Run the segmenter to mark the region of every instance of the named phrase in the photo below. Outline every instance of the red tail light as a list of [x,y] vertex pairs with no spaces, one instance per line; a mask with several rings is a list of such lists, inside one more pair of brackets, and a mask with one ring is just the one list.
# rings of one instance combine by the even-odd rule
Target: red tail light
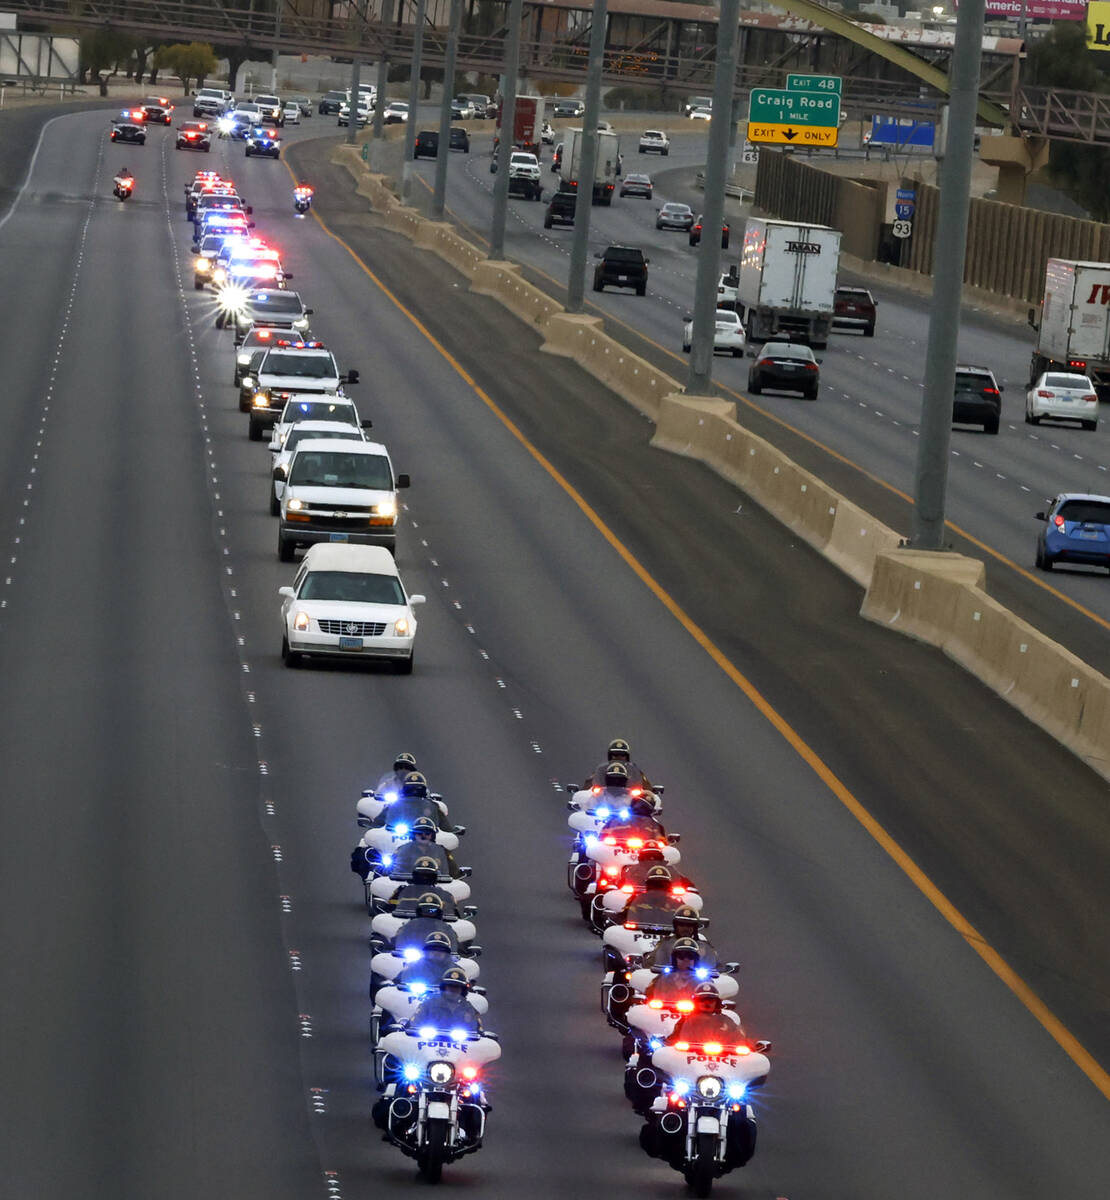
[[1038,398],[1054,398],[1054,392],[1048,390],[1040,389],[1037,393]]
[[1053,518],[1055,525],[1059,528],[1063,528],[1065,524],[1065,519],[1062,515],[1058,514]]
[[1085,360],[1069,360],[1068,365],[1071,367],[1085,371],[1087,365]]
[[982,391],[984,395],[990,395],[997,396],[1001,394],[997,388],[990,387],[984,387]]
[[1098,398],[1097,394],[1089,394],[1082,397],[1083,401],[1091,403],[1098,403]]
[[818,371],[818,364],[810,362],[807,362],[804,364],[806,369],[814,371]]
[[773,365],[772,360],[765,358],[759,360],[756,365],[758,367],[768,367]]

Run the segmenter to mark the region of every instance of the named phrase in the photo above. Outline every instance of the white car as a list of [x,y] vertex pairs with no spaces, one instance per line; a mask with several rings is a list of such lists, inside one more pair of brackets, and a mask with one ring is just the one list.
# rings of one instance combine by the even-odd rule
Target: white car
[[[364,127],[369,121],[372,106],[366,94],[360,94],[356,112],[356,124]],[[350,101],[344,101],[341,105],[337,117],[337,126],[348,126],[350,121]]]
[[276,447],[271,443],[272,454],[270,504],[270,515],[277,516],[280,512],[280,503],[291,458],[300,441],[311,438],[323,438],[362,441],[367,440],[360,426],[339,421],[307,420],[295,424],[290,428],[281,444]]
[[287,667],[297,667],[304,656],[315,656],[388,660],[399,674],[412,673],[417,623],[413,609],[426,601],[422,594],[407,595],[391,553],[383,547],[324,543],[310,547],[298,569],[292,586],[281,587],[282,658]]
[[692,109],[689,114],[690,120],[696,120],[711,121],[712,117],[712,110],[708,107],[701,106]]
[[544,120],[541,126],[541,143],[546,144],[553,145],[555,137],[554,129],[548,121]]
[[637,151],[641,154],[652,152],[665,156],[669,156],[669,137],[664,131],[654,130],[646,130],[640,137]]
[[1097,430],[1099,413],[1097,392],[1090,378],[1086,375],[1058,372],[1047,372],[1042,374],[1027,394],[1025,419],[1028,424],[1038,424],[1044,419],[1077,420],[1084,429]]
[[384,110],[383,115],[383,119],[384,123],[404,123],[408,121],[409,113],[409,107],[407,102],[397,101],[393,101],[388,104]]
[[301,110],[299,104],[287,101],[284,105],[282,111],[282,120],[285,125],[299,125],[301,121]]
[[[742,357],[746,348],[746,334],[738,312],[726,309],[717,309],[715,315],[714,352],[721,351],[731,353],[733,357]],[[683,352],[690,353],[693,333],[693,316],[688,316],[684,319],[683,334]]]

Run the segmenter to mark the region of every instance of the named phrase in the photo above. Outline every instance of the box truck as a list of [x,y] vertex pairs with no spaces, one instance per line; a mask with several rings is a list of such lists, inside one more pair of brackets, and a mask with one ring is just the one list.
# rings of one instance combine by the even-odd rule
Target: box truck
[[[596,135],[598,145],[597,164],[593,186],[592,202],[596,204],[611,205],[614,189],[620,175],[619,160],[619,139],[615,133],[599,130]],[[565,131],[563,152],[560,163],[560,189],[564,191],[578,191],[583,130],[571,128]]]
[[1039,334],[1030,363],[1030,385],[1044,372],[1050,370],[1086,374],[1091,378],[1100,400],[1110,400],[1110,263],[1050,258],[1047,262],[1042,304],[1038,323],[1036,310],[1030,309],[1030,322]]
[[733,299],[733,305],[741,315],[749,341],[785,340],[804,341],[816,350],[826,347],[832,323],[839,259],[841,232],[830,227],[758,218],[748,218],[733,297],[719,290],[719,299]]

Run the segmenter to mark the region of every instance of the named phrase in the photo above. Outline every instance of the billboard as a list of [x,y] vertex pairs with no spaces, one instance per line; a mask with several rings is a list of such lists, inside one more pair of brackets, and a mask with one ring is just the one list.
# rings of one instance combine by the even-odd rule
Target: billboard
[[1062,20],[1081,21],[1086,19],[1088,4],[1074,0],[986,0],[986,12],[988,16],[1005,17],[1015,20]]
[[1087,35],[1087,46],[1089,50],[1102,51],[1110,51],[1110,3],[1105,0],[1093,0],[1088,6]]
[[930,148],[934,145],[935,125],[931,122],[921,122],[908,118],[896,118],[891,116],[873,115],[869,141],[873,145],[891,145],[897,147],[913,146]]

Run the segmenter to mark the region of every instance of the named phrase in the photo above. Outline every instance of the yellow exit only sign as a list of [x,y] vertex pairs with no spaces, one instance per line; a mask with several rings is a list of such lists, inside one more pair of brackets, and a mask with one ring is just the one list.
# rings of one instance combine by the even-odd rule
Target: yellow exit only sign
[[760,122],[749,122],[747,129],[747,141],[754,143],[835,147],[838,143],[838,127],[769,124]]

